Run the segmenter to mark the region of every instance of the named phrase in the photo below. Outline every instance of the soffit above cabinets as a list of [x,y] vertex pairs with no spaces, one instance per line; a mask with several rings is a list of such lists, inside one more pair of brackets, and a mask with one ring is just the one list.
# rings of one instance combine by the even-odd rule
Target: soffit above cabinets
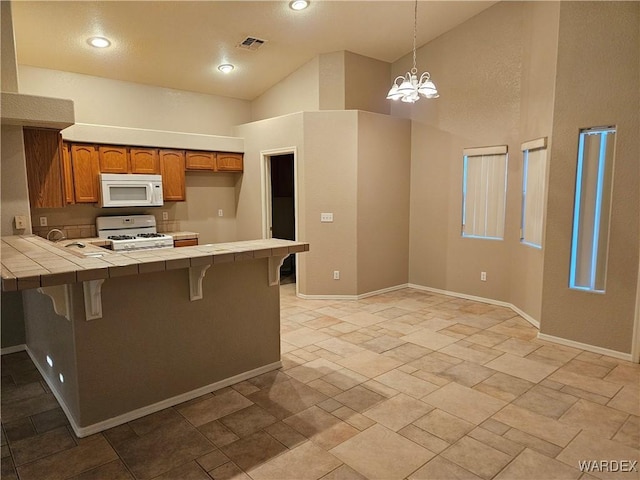
[[[412,51],[413,2],[404,0],[382,1],[340,1],[312,0],[308,9],[297,12],[290,9],[287,1],[17,1],[12,4],[18,64],[22,64],[203,93],[252,100],[304,64],[320,54],[345,50],[391,63]],[[497,1],[426,1],[420,0],[417,44],[422,45],[493,5]],[[253,51],[236,47],[248,36],[266,40],[259,50]],[[87,38],[103,35],[112,41],[111,48],[96,49],[88,45]],[[225,75],[216,70],[220,63],[232,63],[236,67],[232,74]]]

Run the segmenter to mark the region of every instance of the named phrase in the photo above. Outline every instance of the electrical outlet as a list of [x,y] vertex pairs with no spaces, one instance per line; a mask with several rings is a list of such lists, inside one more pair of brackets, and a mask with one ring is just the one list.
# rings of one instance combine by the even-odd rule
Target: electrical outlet
[[219,217],[223,217],[223,209],[218,209],[218,215]]
[[333,222],[333,213],[321,213],[321,222],[324,223],[329,223]]
[[165,220],[163,221],[169,220],[169,215],[167,211],[163,211],[162,214],[162,220]]
[[335,280],[339,280],[340,278],[340,272],[336,270],[336,271],[333,272],[333,279]]
[[17,229],[26,229],[27,227],[27,221],[26,216],[18,215],[14,217],[15,227]]
[[480,277],[481,281],[487,281],[487,276],[486,272],[481,272],[481,273]]
[[48,221],[47,217],[42,216],[40,217],[39,218],[40,226],[46,227],[47,225],[48,227]]

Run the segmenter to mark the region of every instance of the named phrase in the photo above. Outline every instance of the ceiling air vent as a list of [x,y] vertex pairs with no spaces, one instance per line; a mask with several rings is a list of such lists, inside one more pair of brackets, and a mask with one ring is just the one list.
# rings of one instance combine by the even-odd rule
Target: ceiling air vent
[[254,51],[259,49],[262,45],[266,43],[266,40],[261,39],[254,37],[247,37],[236,46],[240,48]]

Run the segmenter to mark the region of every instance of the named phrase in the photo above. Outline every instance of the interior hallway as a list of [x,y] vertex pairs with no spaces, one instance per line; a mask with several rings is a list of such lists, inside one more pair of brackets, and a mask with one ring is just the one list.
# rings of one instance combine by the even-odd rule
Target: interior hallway
[[[25,352],[2,356],[2,478],[39,479],[256,479],[445,479],[449,478],[488,479],[569,479],[614,478],[602,472],[581,473],[577,463],[582,460],[639,460],[640,365],[536,340],[537,330],[509,309],[405,288],[359,301],[305,300],[295,297],[295,284],[281,286],[282,348],[283,368],[83,439],[75,438],[60,408]],[[620,478],[637,478],[637,474],[619,473]]]

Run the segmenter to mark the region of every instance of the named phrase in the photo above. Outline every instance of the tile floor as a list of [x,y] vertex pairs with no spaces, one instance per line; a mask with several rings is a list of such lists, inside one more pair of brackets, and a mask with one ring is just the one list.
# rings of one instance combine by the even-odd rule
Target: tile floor
[[301,300],[294,296],[294,285],[281,286],[283,368],[87,438],[76,439],[51,393],[25,353],[2,356],[2,478],[99,480],[142,479],[174,480],[231,479],[548,479],[638,478],[638,473],[580,472],[577,463],[582,460],[639,460],[640,365],[536,340],[536,329],[509,309],[408,289],[356,301]]

